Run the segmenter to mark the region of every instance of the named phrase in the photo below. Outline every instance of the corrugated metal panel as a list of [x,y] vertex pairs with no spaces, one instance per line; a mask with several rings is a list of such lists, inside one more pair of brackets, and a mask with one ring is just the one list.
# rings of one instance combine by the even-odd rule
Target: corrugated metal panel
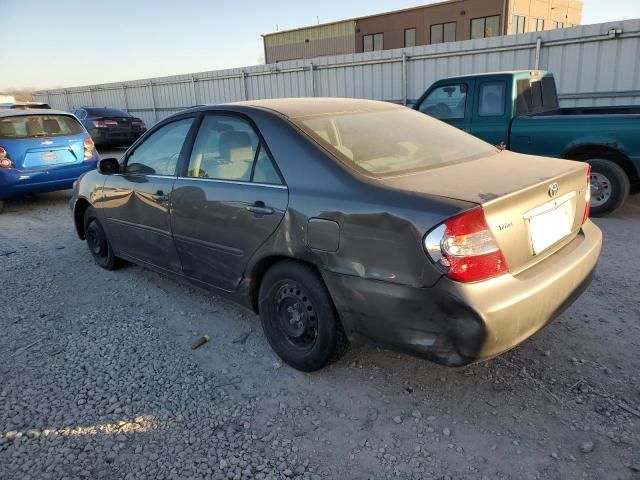
[[[150,125],[172,113],[194,104],[227,102],[248,99],[307,96],[333,96],[366,98],[402,102],[405,96],[409,102],[418,98],[429,85],[439,79],[457,75],[495,71],[535,68],[537,37],[542,39],[539,68],[551,71],[556,75],[562,106],[575,106],[640,104],[640,19],[566,29],[402,49],[323,57],[311,60],[296,60],[267,65],[92,86],[36,92],[37,99],[64,110],[80,105],[117,106],[141,117]],[[609,38],[608,33],[611,28],[622,29],[622,35]],[[407,54],[406,72],[403,76],[402,54]]]
[[273,47],[285,45],[303,43],[306,41],[315,41],[324,39],[354,35],[356,30],[356,22],[352,20],[325,25],[311,26],[311,27],[275,33],[267,34],[264,37],[264,42],[266,47]]

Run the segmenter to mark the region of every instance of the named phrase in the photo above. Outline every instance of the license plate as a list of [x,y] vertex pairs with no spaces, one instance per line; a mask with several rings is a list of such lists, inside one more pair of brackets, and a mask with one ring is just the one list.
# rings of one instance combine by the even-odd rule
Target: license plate
[[524,217],[528,219],[531,244],[534,255],[538,255],[570,234],[575,215],[575,197],[575,193],[568,198],[552,202],[536,209],[539,213]]
[[51,152],[45,152],[41,154],[41,158],[43,163],[51,163],[55,162],[58,158],[58,156],[57,152],[53,151]]

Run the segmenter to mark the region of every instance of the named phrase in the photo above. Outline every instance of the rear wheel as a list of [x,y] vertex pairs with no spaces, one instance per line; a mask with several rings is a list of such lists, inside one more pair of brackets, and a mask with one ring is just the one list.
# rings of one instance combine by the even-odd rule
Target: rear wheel
[[335,311],[333,303],[321,278],[311,267],[292,261],[284,261],[277,264],[268,271],[261,284],[259,295],[259,311],[265,335],[273,349],[284,362],[297,369],[306,372],[315,371],[340,358],[348,348],[348,340]]
[[98,265],[107,270],[114,270],[118,265],[118,260],[115,256],[112,248],[109,242],[105,232],[100,222],[97,217],[96,211],[92,207],[88,207],[85,213],[84,220],[84,230],[88,248]]
[[618,165],[612,161],[607,159],[591,159],[587,161],[591,166],[591,214],[594,216],[603,216],[612,213],[623,205],[629,195],[630,187],[629,179],[624,170]]

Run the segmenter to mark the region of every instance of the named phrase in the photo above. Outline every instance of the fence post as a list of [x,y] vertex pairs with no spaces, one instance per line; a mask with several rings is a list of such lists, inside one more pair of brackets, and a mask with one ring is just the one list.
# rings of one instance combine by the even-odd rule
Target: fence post
[[123,98],[125,109],[128,113],[129,111],[129,107],[126,90],[127,88],[126,84],[122,84],[122,88]]
[[152,105],[154,118],[154,122],[158,122],[157,113],[157,108],[155,95],[154,84],[153,82],[150,82],[151,93],[152,101]]
[[196,84],[197,80],[196,78],[192,76],[191,78],[192,90],[192,101],[194,106],[198,104],[198,97],[196,88],[197,88]]
[[66,105],[66,109],[68,112],[71,108],[69,93],[67,89],[64,89]]
[[403,52],[402,57],[402,73],[401,78],[402,76],[402,101],[403,105],[407,106],[407,56],[405,52]]
[[315,86],[314,72],[313,63],[310,63],[309,68],[310,73],[311,89],[311,96],[316,97]]
[[540,57],[541,53],[542,41],[541,37],[538,37],[536,43],[535,64],[534,70],[538,70],[540,65]]
[[95,100],[93,90],[91,87],[89,87],[90,99],[92,106],[97,106]]
[[247,75],[247,72],[243,70],[242,73],[243,90],[244,100],[249,100],[248,95]]

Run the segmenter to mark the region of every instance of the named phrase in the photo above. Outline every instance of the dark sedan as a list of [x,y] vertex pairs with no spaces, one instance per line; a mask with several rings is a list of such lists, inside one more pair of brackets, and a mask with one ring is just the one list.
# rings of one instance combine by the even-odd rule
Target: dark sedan
[[72,203],[76,229],[101,267],[112,270],[122,258],[226,296],[259,313],[269,344],[285,362],[305,372],[321,368],[344,353],[350,340],[367,341],[455,367],[492,357],[518,345],[550,322],[587,287],[596,266],[602,243],[601,231],[589,220],[589,172],[585,163],[521,155],[501,150],[439,121],[404,107],[379,102],[342,99],[285,99],[192,108],[162,121],[130,148],[121,161],[102,159],[98,170],[88,173],[75,185]]
[[73,112],[90,134],[94,142],[98,146],[128,146],[135,142],[146,130],[146,126],[143,120],[119,109],[104,107],[83,107],[76,109]]

